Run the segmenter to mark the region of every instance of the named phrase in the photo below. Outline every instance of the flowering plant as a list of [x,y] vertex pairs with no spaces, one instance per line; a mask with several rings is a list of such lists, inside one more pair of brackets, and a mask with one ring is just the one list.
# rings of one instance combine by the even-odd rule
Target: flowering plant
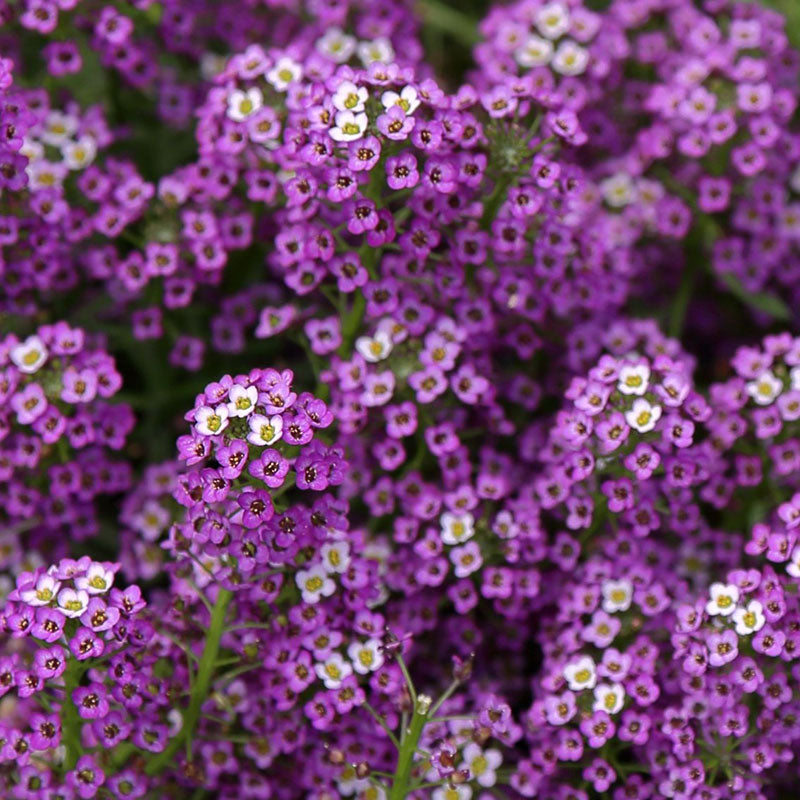
[[391,0],[0,0],[0,773],[0,796],[13,800],[240,800],[520,800],[773,799],[791,797],[800,775],[800,142],[800,16],[788,0],[783,11],[745,0],[511,0],[495,3]]

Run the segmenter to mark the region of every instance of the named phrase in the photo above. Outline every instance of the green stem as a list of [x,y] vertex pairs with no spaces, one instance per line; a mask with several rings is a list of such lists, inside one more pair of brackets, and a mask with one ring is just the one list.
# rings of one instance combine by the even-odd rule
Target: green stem
[[440,698],[436,702],[430,711],[430,715],[434,716],[439,709],[454,692],[460,684],[460,681],[454,680],[447,688]]
[[451,6],[438,0],[421,0],[418,4],[418,12],[424,25],[437,29],[452,36],[462,44],[470,48],[479,42],[481,38],[478,29],[477,21]]
[[495,218],[498,210],[502,202],[505,198],[507,190],[516,176],[510,172],[503,172],[497,180],[493,191],[485,204],[483,213],[481,219],[481,227],[487,230]]
[[63,734],[63,740],[66,750],[64,765],[67,770],[73,770],[82,752],[81,734],[82,726],[82,721],[72,699],[73,692],[77,687],[83,670],[79,663],[71,662],[64,673],[64,687],[65,697],[61,709],[61,726]]
[[149,775],[155,775],[169,765],[184,741],[190,741],[200,716],[202,707],[207,697],[214,673],[228,606],[233,594],[227,589],[220,589],[213,607],[203,652],[190,698],[189,706],[185,714],[181,730],[169,743],[165,750],[155,756],[147,765],[145,771]]
[[431,699],[425,695],[421,695],[416,699],[413,715],[408,730],[402,738],[397,765],[389,795],[389,800],[404,800],[412,789],[411,782],[411,775],[415,756],[421,735],[428,720],[428,714],[431,704]]

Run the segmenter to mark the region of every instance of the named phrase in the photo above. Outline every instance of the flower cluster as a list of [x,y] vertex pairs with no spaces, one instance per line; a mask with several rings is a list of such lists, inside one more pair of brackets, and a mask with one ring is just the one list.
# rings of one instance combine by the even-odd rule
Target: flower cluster
[[[7,766],[0,781],[7,796],[41,798],[63,786],[76,798],[93,798],[108,779],[99,758],[87,752],[95,747],[112,748],[128,739],[138,747],[157,750],[165,734],[138,712],[149,703],[144,687],[149,671],[137,668],[133,654],[148,641],[151,630],[139,618],[146,604],[137,585],[122,589],[114,585],[118,564],[94,562],[87,555],[77,560],[63,559],[49,567],[20,574],[1,616],[3,639],[16,643],[0,661],[0,693],[17,699],[13,719],[4,722],[2,760]],[[145,785],[141,779],[120,773],[107,781],[110,790],[118,789],[120,796],[141,797],[134,789]]]
[[2,563],[6,568],[16,566],[27,548],[54,556],[66,555],[71,542],[84,540],[99,532],[95,506],[102,495],[119,493],[129,487],[131,466],[112,454],[122,448],[135,422],[129,405],[110,402],[122,384],[114,359],[105,349],[91,345],[91,337],[83,330],[61,322],[43,326],[23,339],[11,333],[0,340],[0,396],[4,405],[0,415],[0,469],[3,503]]
[[9,800],[212,797],[222,800],[484,800],[488,798],[780,800],[795,791],[799,753],[800,359],[798,52],[789,43],[798,31],[778,13],[741,0],[515,0],[485,8],[449,0],[163,0],[0,0],[0,528],[0,795]]

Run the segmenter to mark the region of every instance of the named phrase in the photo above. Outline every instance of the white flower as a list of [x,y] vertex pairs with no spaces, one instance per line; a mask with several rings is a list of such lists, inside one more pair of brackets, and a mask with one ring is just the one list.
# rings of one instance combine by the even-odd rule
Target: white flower
[[384,92],[381,97],[381,101],[385,109],[388,110],[394,106],[399,106],[407,115],[411,115],[420,105],[418,94],[415,88],[407,85],[401,89],[400,93],[389,91]]
[[364,675],[379,669],[384,664],[384,657],[381,651],[381,642],[376,639],[371,639],[363,643],[359,642],[352,642],[348,648],[348,656],[352,661],[355,672],[359,674]]
[[378,331],[374,337],[364,336],[357,338],[355,345],[356,349],[368,363],[376,363],[388,357],[393,348],[393,343],[389,334],[384,331]]
[[97,152],[97,147],[95,139],[90,136],[86,135],[81,137],[75,142],[68,142],[62,145],[61,150],[64,163],[72,170],[77,170],[82,169],[90,165],[93,161]]
[[451,512],[445,512],[440,516],[441,532],[441,538],[444,544],[453,545],[459,544],[471,539],[474,534],[474,518],[472,514],[468,512],[461,514],[455,514]]
[[340,687],[343,680],[353,673],[353,667],[338,653],[333,653],[330,657],[323,662],[315,664],[314,668],[317,675],[323,682],[327,689],[336,689]]
[[555,40],[568,31],[570,26],[570,21],[568,9],[562,2],[552,2],[542,7],[535,15],[534,22],[536,27],[542,35],[549,39]]
[[343,63],[349,60],[356,48],[356,41],[355,37],[345,34],[338,26],[327,30],[325,34],[316,42],[316,49],[338,63]]
[[369,96],[368,90],[364,87],[360,87],[350,81],[345,81],[340,84],[332,98],[332,102],[335,108],[339,111],[346,111],[359,112],[364,111],[366,102]]
[[227,65],[228,60],[226,56],[210,52],[202,53],[200,60],[200,71],[203,78],[209,82],[222,73]]
[[651,431],[655,426],[661,416],[662,411],[660,406],[652,405],[644,398],[637,398],[634,402],[630,410],[625,414],[625,418],[629,426],[641,433],[645,433]]
[[650,368],[645,364],[637,365],[626,365],[620,368],[617,389],[622,393],[628,395],[643,395],[646,393],[650,376]]
[[602,606],[604,611],[611,613],[627,610],[631,605],[633,593],[633,586],[631,582],[625,579],[618,580],[606,580],[602,586],[603,601]]
[[151,499],[144,504],[141,509],[132,520],[132,526],[142,537],[148,541],[154,541],[159,535],[163,531],[167,528],[170,521],[170,516],[166,509],[161,506],[157,501]]
[[330,574],[344,573],[348,569],[350,562],[349,545],[346,541],[325,544],[321,549],[322,565],[325,571]]
[[796,390],[800,390],[800,366],[794,366],[790,371],[791,388]]
[[787,573],[793,577],[800,578],[800,544],[794,548],[791,557],[791,559],[786,568]]
[[362,112],[355,114],[350,111],[338,111],[335,116],[335,124],[329,131],[330,137],[336,141],[343,142],[353,141],[362,138],[368,125],[368,118],[366,113]]
[[437,788],[432,795],[432,800],[471,800],[472,796],[472,788],[467,784],[454,784]]
[[39,137],[45,143],[58,147],[72,137],[76,132],[78,128],[78,119],[71,115],[69,115],[57,110],[51,110],[47,116],[45,123],[44,129]]
[[789,183],[791,189],[796,193],[800,193],[800,163],[794,169],[790,178]]
[[752,600],[744,607],[736,608],[732,616],[736,632],[741,636],[755,633],[763,627],[766,621],[763,611],[763,606],[758,600]]
[[584,73],[588,64],[589,54],[587,50],[571,40],[567,40],[560,44],[552,58],[551,63],[552,69],[560,74],[568,76],[576,76]]
[[496,769],[502,764],[502,757],[499,750],[493,749],[484,750],[477,744],[473,742],[465,746],[462,752],[463,761],[460,768],[469,770],[471,780],[475,780],[481,786],[485,788],[493,786],[496,782]]
[[394,60],[394,50],[388,38],[380,37],[372,41],[363,41],[358,44],[357,49],[358,56],[365,67],[374,62],[379,62],[387,64]]
[[201,434],[210,436],[219,434],[228,426],[229,420],[229,410],[225,404],[221,404],[213,408],[209,406],[202,406],[195,411],[195,429]]
[[23,342],[13,347],[10,352],[10,357],[12,361],[18,368],[21,372],[29,374],[37,372],[47,359],[48,353],[46,346],[38,336],[32,335]]
[[229,391],[229,400],[227,407],[230,417],[246,417],[253,413],[258,399],[258,389],[254,386],[245,387],[239,384],[234,384]]
[[114,572],[98,562],[92,562],[84,575],[75,577],[74,582],[77,589],[84,590],[90,594],[102,594],[108,591],[112,587],[114,580]]
[[[637,193],[635,185],[630,175],[626,173],[618,173],[604,180],[600,184],[600,188],[606,203],[613,208],[622,208],[634,202],[637,198]],[[646,366],[647,371],[649,376],[649,370]]]
[[514,54],[516,60],[522,67],[531,67],[542,66],[549,63],[552,57],[554,51],[554,47],[551,41],[535,35],[530,35],[519,48],[517,48]]
[[706,612],[710,615],[730,616],[735,612],[739,598],[739,590],[737,586],[730,584],[724,584],[719,582],[715,582],[710,586],[709,593],[711,598],[706,605]]
[[299,80],[302,76],[302,66],[289,57],[281,57],[274,67],[267,74],[267,81],[278,91],[285,91],[291,83]]
[[89,596],[87,592],[83,590],[74,590],[70,588],[65,588],[60,591],[57,597],[57,601],[58,607],[64,615],[70,618],[77,618],[81,616],[89,605]]
[[298,587],[301,590],[303,601],[310,604],[315,604],[323,597],[327,597],[333,594],[336,588],[334,581],[330,578],[322,565],[316,565],[307,570],[300,570],[296,573],[295,580]]
[[67,168],[62,163],[51,162],[44,159],[27,164],[26,173],[29,178],[29,188],[34,191],[40,189],[49,189],[61,186],[67,173]]
[[283,425],[283,420],[281,416],[277,415],[270,417],[260,414],[253,414],[248,421],[250,429],[250,433],[246,436],[248,442],[257,446],[270,446],[280,439],[282,435]]
[[20,592],[20,598],[26,603],[31,606],[46,606],[55,599],[60,588],[60,582],[49,575],[42,575],[37,580],[33,587]]
[[754,380],[747,383],[746,387],[748,393],[755,402],[760,405],[768,405],[772,403],[777,396],[781,394],[783,387],[782,382],[769,370],[765,370]]
[[604,711],[610,715],[617,713],[622,709],[624,702],[625,692],[621,684],[600,684],[594,690],[594,696],[595,700],[593,707],[593,711]]
[[231,92],[228,98],[228,105],[227,116],[231,119],[237,122],[241,122],[260,109],[263,105],[263,96],[260,90],[256,86],[245,90],[241,90],[237,89]]
[[20,154],[28,158],[29,162],[33,162],[41,159],[44,155],[44,146],[38,141],[32,139],[24,138],[22,146],[19,150]]
[[597,680],[595,664],[592,658],[588,656],[582,656],[576,661],[565,666],[563,673],[570,690],[575,691],[594,688]]

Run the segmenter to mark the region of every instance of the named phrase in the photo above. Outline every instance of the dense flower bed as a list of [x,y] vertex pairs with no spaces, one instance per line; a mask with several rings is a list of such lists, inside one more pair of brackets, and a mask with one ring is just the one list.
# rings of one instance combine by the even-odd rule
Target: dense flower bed
[[751,800],[794,797],[800,773],[800,57],[783,15],[760,4],[731,0],[522,0],[485,5],[403,0],[0,0],[0,797],[10,800],[213,800],[469,800],[473,798]]

